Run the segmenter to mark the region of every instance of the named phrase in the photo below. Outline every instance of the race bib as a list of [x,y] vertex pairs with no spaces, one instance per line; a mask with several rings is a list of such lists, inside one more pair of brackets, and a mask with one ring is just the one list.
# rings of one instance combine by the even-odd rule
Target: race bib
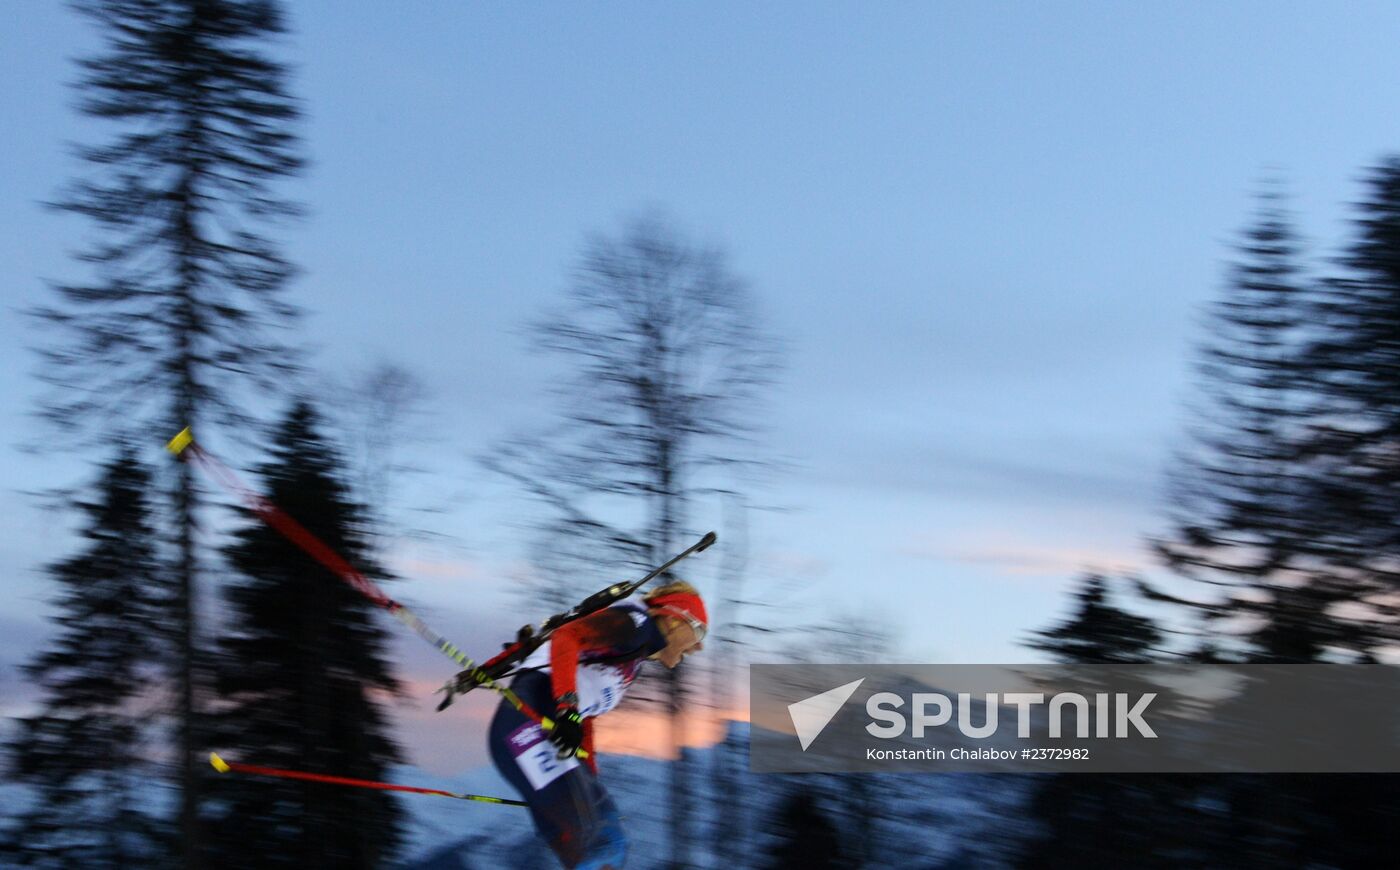
[[515,762],[534,790],[539,791],[557,778],[579,766],[578,759],[572,758],[558,759],[556,747],[545,739],[541,727],[535,723],[526,723],[512,732],[508,739]]

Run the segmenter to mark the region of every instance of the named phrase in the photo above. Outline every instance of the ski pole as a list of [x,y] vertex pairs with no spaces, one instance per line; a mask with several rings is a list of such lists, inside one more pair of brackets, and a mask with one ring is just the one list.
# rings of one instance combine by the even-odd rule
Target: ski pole
[[265,767],[226,761],[216,753],[210,753],[210,764],[221,773],[233,772],[254,775],[311,781],[377,790],[396,791],[440,796],[463,800],[511,806],[528,806],[523,801],[483,795],[463,794],[439,790],[345,777]]
[[[283,510],[245,485],[232,470],[195,441],[190,427],[186,427],[166,444],[166,449],[178,458],[193,458],[215,480],[236,496],[262,520],[338,576],[372,602],[384,608],[458,664],[480,684],[500,694],[518,711],[541,726],[546,732],[554,730],[554,720],[537,712],[508,687],[501,685],[484,672],[456,646],[434,631],[404,606],[385,595],[370,580]],[[588,758],[588,752],[581,749],[575,754],[580,758]]]

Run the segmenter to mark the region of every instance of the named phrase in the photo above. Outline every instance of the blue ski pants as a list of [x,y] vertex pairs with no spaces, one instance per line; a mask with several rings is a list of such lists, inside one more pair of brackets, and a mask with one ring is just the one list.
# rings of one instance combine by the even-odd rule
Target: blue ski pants
[[[627,847],[616,806],[600,782],[586,765],[575,759],[556,759],[554,746],[546,740],[541,727],[503,700],[490,725],[489,744],[494,765],[527,802],[537,829],[566,868],[573,870],[621,870]],[[553,709],[549,676],[531,671],[520,674],[510,687],[531,707],[540,712]]]

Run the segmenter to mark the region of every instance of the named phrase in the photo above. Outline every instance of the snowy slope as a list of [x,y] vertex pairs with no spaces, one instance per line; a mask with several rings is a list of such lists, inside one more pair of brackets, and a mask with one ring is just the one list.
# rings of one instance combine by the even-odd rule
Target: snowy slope
[[[1001,867],[1020,834],[1017,823],[1030,780],[1025,777],[972,774],[863,776],[878,812],[858,818],[848,799],[852,782],[822,774],[753,774],[747,768],[748,724],[735,722],[722,746],[688,753],[695,790],[690,803],[695,834],[692,864],[704,868],[721,866],[714,852],[721,837],[737,845],[740,867],[762,867],[775,841],[770,822],[784,796],[800,790],[818,796],[822,808],[839,830],[845,852],[851,853],[866,839],[868,866],[928,870]],[[525,809],[426,796],[400,795],[401,805],[410,815],[402,870],[553,870],[558,864],[536,836]],[[619,806],[630,843],[629,870],[651,870],[665,866],[669,850],[666,822],[670,802],[669,763],[640,757],[604,755],[600,760],[604,781]],[[463,792],[515,797],[508,785],[490,768],[451,778],[435,777],[408,766],[394,771],[390,781]],[[0,819],[18,812],[26,797],[24,788],[0,783]],[[723,796],[717,793],[712,771],[719,752],[727,753],[736,782]],[[720,806],[737,808],[721,827]],[[168,793],[146,791],[152,802],[168,800]]]
[[[768,826],[782,797],[798,789],[816,795],[852,850],[850,839],[868,823],[868,866],[897,868],[989,868],[1005,866],[1005,857],[1020,836],[1017,820],[1030,781],[1024,777],[969,774],[868,776],[872,801],[881,811],[866,819],[855,818],[847,792],[848,781],[820,774],[779,775],[750,773],[747,768],[748,724],[735,722],[722,746],[689,753],[696,790],[691,805],[696,838],[692,862],[699,867],[719,867],[713,850],[720,836],[738,841],[747,867],[761,866],[775,839]],[[425,798],[422,804],[406,805],[414,814],[413,843],[403,870],[481,870],[553,868],[558,865],[536,840],[525,810]],[[669,851],[665,816],[669,805],[668,762],[628,756],[605,756],[600,760],[604,781],[620,807],[630,844],[628,868],[646,870],[663,867]],[[451,790],[513,795],[491,771],[441,784]],[[711,772],[716,753],[723,751],[736,761],[736,784],[725,796],[717,795]],[[717,814],[722,801],[740,806],[721,833]]]

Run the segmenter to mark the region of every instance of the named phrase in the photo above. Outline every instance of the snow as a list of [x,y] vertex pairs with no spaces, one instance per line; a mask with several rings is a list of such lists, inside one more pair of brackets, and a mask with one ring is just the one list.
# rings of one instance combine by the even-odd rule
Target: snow
[[[972,774],[858,775],[878,812],[862,815],[852,809],[853,780],[824,774],[759,774],[747,770],[748,723],[730,723],[724,742],[712,748],[686,751],[695,791],[689,799],[694,836],[690,862],[699,869],[726,866],[716,854],[721,839],[733,846],[742,867],[763,867],[776,840],[770,824],[784,798],[799,790],[813,795],[837,828],[845,853],[857,849],[860,826],[870,825],[874,830],[865,843],[867,867],[933,870],[1004,867],[1021,834],[1016,826],[1032,780],[1025,776]],[[559,865],[537,836],[527,809],[420,795],[401,795],[397,797],[410,817],[400,868],[404,870],[553,870]],[[668,866],[669,847],[667,817],[672,803],[669,762],[635,756],[602,756],[599,761],[604,782],[620,808],[630,846],[628,869],[651,870]],[[517,797],[492,768],[480,768],[455,777],[438,777],[408,766],[393,770],[390,781],[463,793]],[[11,816],[23,806],[25,789],[0,782],[0,816]],[[715,784],[713,768],[719,753],[725,753],[735,782],[723,795]],[[167,801],[166,789],[146,790],[151,807]],[[720,807],[739,810],[722,819]]]
[[[1020,818],[1031,780],[1023,776],[972,774],[859,775],[870,788],[877,814],[862,820],[851,810],[849,779],[823,774],[755,774],[747,769],[748,723],[731,723],[725,741],[715,747],[687,752],[695,793],[690,802],[694,838],[690,862],[700,868],[723,867],[714,851],[721,838],[737,842],[737,854],[747,857],[742,866],[762,866],[776,838],[768,826],[784,796],[799,790],[816,795],[851,852],[857,827],[865,822],[874,826],[865,866],[876,868],[987,868],[1004,866],[1021,833],[1008,821]],[[406,806],[413,815],[411,841],[402,870],[486,870],[490,868],[556,868],[557,863],[535,836],[526,809],[426,798]],[[621,810],[630,845],[628,869],[651,870],[667,866],[669,847],[666,819],[670,803],[669,762],[633,756],[600,757],[603,780]],[[447,790],[516,796],[491,769],[436,783]],[[725,795],[718,794],[712,768],[719,752],[728,753],[736,781]],[[723,802],[740,806],[721,832],[719,810]]]

